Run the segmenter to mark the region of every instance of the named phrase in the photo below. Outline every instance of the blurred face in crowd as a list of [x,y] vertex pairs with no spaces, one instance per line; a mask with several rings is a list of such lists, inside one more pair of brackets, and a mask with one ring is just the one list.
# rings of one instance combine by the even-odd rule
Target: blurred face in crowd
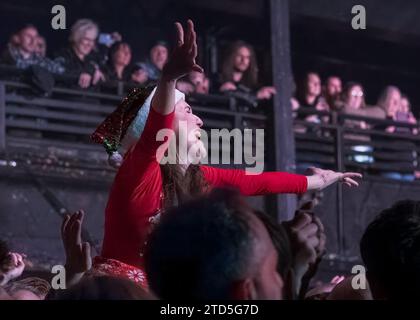
[[361,109],[363,105],[363,99],[364,93],[362,87],[358,85],[355,85],[350,88],[348,93],[347,94],[347,99],[345,102],[348,107],[352,109]]
[[240,72],[244,72],[249,68],[250,64],[251,54],[250,50],[246,47],[240,47],[237,51],[235,56],[234,59],[234,66],[236,70]]
[[27,27],[19,32],[18,37],[18,43],[20,50],[24,52],[25,53],[34,53],[36,50],[37,40],[38,36],[39,38],[37,29],[33,27]]
[[402,97],[400,101],[400,107],[399,111],[401,112],[408,113],[410,112],[410,103],[408,99],[406,97]]
[[400,90],[391,90],[389,93],[388,100],[386,106],[386,111],[387,115],[393,117],[399,109],[400,108],[401,94],[399,91]]
[[39,55],[40,56],[45,57],[46,55],[46,43],[45,38],[41,37],[43,36],[38,36],[36,40],[36,48],[35,53]]
[[283,290],[284,282],[277,270],[278,260],[278,254],[269,235],[267,230],[264,225],[253,213],[249,213],[249,223],[251,228],[255,234],[254,245],[254,254],[252,259],[255,260],[250,264],[251,266],[250,275],[246,281],[248,281],[249,294],[248,299],[257,300],[281,300],[283,297]]
[[192,152],[199,160],[205,157],[207,153],[203,143],[201,140],[201,129],[203,122],[198,116],[194,115],[191,108],[185,100],[181,99],[175,106],[175,112],[174,129],[177,135],[178,141],[186,141],[187,147],[188,152]]
[[330,77],[327,82],[327,88],[326,86],[327,91],[327,95],[333,97],[337,97],[342,91],[342,83],[340,78],[336,77]]
[[155,45],[151,50],[150,55],[152,63],[160,70],[162,70],[168,59],[168,50],[165,46],[161,45]]
[[130,47],[126,44],[121,44],[118,49],[115,53],[113,58],[114,60],[114,64],[117,65],[121,65],[126,66],[130,63],[131,59],[131,51]]
[[320,79],[318,75],[314,73],[310,73],[308,76],[307,81],[307,90],[308,90],[307,94],[311,96],[316,96],[320,95],[321,91],[321,83]]
[[86,30],[81,38],[75,43],[74,48],[77,54],[83,57],[86,56],[93,50],[97,36],[97,31],[95,28],[91,28]]

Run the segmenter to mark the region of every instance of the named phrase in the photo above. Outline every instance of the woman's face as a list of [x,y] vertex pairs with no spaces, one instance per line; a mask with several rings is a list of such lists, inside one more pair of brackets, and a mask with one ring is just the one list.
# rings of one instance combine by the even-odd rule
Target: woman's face
[[93,49],[95,45],[95,43],[97,36],[97,30],[92,28],[85,31],[84,35],[81,37],[75,45],[75,49],[79,54],[83,56],[83,57],[88,55]]
[[234,58],[234,66],[237,71],[244,72],[249,68],[250,64],[251,54],[250,50],[246,47],[240,47],[237,51]]
[[125,44],[121,44],[118,49],[115,53],[113,58],[114,62],[114,65],[123,65],[124,67],[128,65],[130,63],[131,59],[131,50],[129,46]]
[[349,91],[347,94],[347,99],[346,104],[349,108],[354,109],[361,109],[362,107],[363,98],[364,94],[363,90],[360,86],[356,85],[349,89]]
[[396,113],[399,109],[400,108],[401,96],[400,92],[396,90],[392,90],[389,94],[389,95],[386,107],[386,111],[388,116],[394,117]]
[[321,82],[319,76],[316,74],[314,74],[312,73],[308,75],[307,85],[308,91],[307,93],[312,96],[316,96],[320,95],[321,91]]
[[184,99],[181,99],[175,106],[174,129],[178,139],[179,147],[186,146],[189,157],[191,155],[195,158],[201,159],[205,157],[207,153],[204,145],[201,139],[201,128],[203,124],[202,120],[197,116],[193,114],[190,106],[186,103]]
[[150,55],[152,63],[160,70],[162,70],[168,59],[168,50],[165,46],[161,45],[155,45],[151,50]]

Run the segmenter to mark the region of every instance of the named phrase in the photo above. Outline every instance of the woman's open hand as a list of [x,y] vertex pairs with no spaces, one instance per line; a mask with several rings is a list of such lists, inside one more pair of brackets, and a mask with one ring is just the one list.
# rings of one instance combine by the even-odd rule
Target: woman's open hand
[[204,71],[196,62],[197,52],[196,33],[194,29],[194,25],[192,21],[188,19],[187,24],[187,29],[185,33],[181,23],[177,22],[175,24],[177,31],[177,35],[176,46],[169,58],[168,62],[164,67],[162,73],[162,77],[168,80],[176,80],[193,71],[202,72]]

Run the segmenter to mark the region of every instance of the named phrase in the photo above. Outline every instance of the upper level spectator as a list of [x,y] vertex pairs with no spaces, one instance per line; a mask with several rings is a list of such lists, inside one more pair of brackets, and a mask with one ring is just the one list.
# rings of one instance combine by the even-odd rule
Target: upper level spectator
[[387,86],[382,92],[379,97],[378,100],[377,104],[384,112],[385,117],[392,120],[395,116],[400,106],[401,97],[401,93],[398,87],[394,86]]
[[7,48],[3,53],[1,58],[1,62],[7,64],[12,65],[20,69],[27,69],[33,66],[38,66],[44,68],[50,72],[60,74],[64,72],[64,68],[58,63],[49,59],[39,54],[42,53],[39,48],[39,36],[37,28],[32,25],[27,25],[15,34],[13,34]]
[[[329,107],[327,103],[321,94],[321,80],[318,74],[314,72],[310,72],[305,75],[301,84],[297,89],[297,100],[299,104],[299,108],[311,108],[318,111],[329,111]],[[314,114],[315,115],[300,115],[299,118],[304,118],[306,121],[320,123],[321,119],[318,115]],[[327,117],[323,117],[323,121],[328,121]]]
[[259,88],[258,79],[258,69],[256,55],[252,46],[245,42],[240,40],[231,44],[223,61],[222,68],[219,91],[223,92],[230,91],[243,91],[249,93],[255,93],[256,97],[261,100],[266,99],[270,99],[275,93],[275,88],[271,86]]
[[342,83],[341,79],[337,76],[329,76],[326,81],[326,83],[324,91],[324,96],[326,101],[329,106],[330,110],[334,111],[339,110],[342,105],[340,103],[340,96],[342,92]]
[[106,81],[122,81],[127,82],[131,81],[131,74],[132,68],[130,68],[131,56],[131,48],[127,43],[123,42],[115,42],[111,47],[109,51],[109,56],[107,65],[104,68],[104,73]]
[[321,80],[318,74],[314,72],[310,72],[306,74],[297,90],[297,99],[300,105],[304,107],[311,107],[315,108],[318,104],[321,98]]
[[150,57],[144,62],[138,64],[139,67],[144,70],[147,75],[147,80],[154,82],[158,80],[160,76],[162,70],[168,59],[169,47],[167,43],[163,41],[157,41],[153,46],[150,51]]
[[[361,84],[356,82],[348,82],[345,87],[343,91],[343,103],[342,112],[345,114],[363,116],[367,116],[365,110],[366,104],[364,98],[364,92],[363,88]],[[365,121],[351,120],[346,120],[344,125],[363,129],[367,129],[367,125]]]
[[[401,104],[401,93],[398,87],[394,86],[387,86],[380,95],[378,99],[377,106],[381,109],[382,113],[381,119],[382,118],[389,120],[396,121],[396,116]],[[383,129],[390,133],[395,132],[396,126],[390,126],[381,124],[375,127],[378,129]]]
[[[397,111],[395,116],[395,120],[399,122],[403,122],[413,124],[417,124],[417,119],[416,119],[411,111],[411,105],[409,99],[406,95],[402,95],[401,97],[400,104],[398,111]],[[412,132],[414,134],[418,134],[418,130],[415,128],[409,129],[411,128],[403,127],[397,127],[394,131],[404,133],[408,133]]]
[[80,19],[72,26],[69,40],[70,42],[70,46],[60,51],[57,56],[57,60],[63,65],[66,71],[66,75],[72,76],[78,79],[78,83],[80,87],[85,88],[96,84],[100,81],[104,81],[104,76],[99,68],[98,62],[94,59],[94,55],[92,54],[98,34],[98,26],[92,21],[88,19]]

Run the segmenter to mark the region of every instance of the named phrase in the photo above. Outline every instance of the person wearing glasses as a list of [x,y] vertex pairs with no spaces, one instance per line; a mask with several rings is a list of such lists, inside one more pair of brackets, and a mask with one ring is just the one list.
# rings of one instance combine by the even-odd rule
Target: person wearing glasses
[[92,20],[86,19],[80,19],[72,26],[69,39],[70,45],[57,54],[57,59],[55,60],[59,62],[65,67],[65,74],[76,79],[79,87],[83,88],[87,88],[100,82],[105,80],[104,76],[93,56],[93,50],[95,46],[99,30],[98,26]]

